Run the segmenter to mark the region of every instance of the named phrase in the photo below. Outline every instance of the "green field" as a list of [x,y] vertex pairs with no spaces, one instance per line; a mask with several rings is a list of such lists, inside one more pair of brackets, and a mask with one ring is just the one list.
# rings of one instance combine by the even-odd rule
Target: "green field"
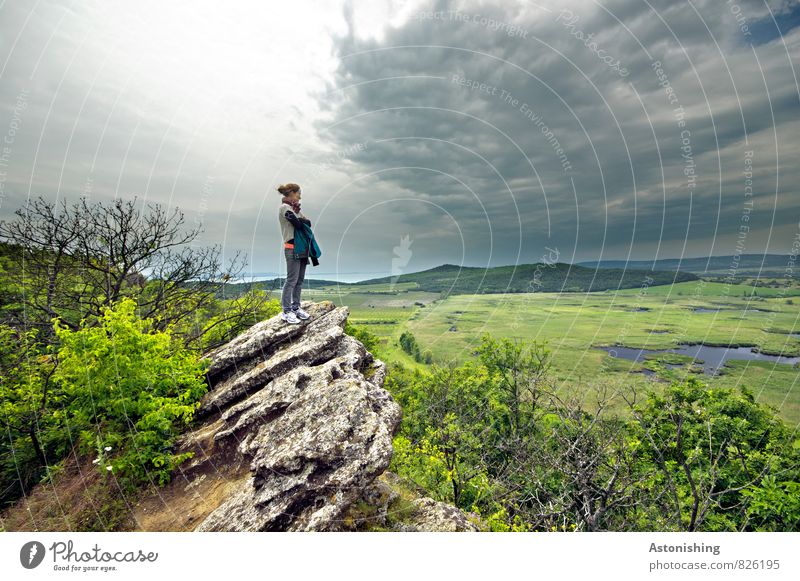
[[[646,387],[654,388],[697,371],[686,364],[673,370],[651,363],[646,364],[657,375],[644,375],[645,364],[610,356],[596,346],[609,345],[663,350],[685,342],[717,346],[756,346],[764,353],[800,356],[800,338],[789,336],[790,332],[800,333],[800,289],[795,285],[790,288],[767,288],[730,284],[701,281],[595,293],[528,293],[453,295],[441,300],[438,293],[414,291],[414,284],[356,286],[303,291],[304,300],[327,300],[350,307],[350,322],[364,326],[382,339],[386,357],[413,366],[421,366],[399,348],[398,338],[405,329],[413,333],[422,349],[430,349],[436,363],[461,363],[471,358],[483,332],[510,339],[545,341],[552,354],[552,375],[559,390],[579,395],[593,385],[604,383],[627,393]],[[791,425],[800,423],[800,386],[796,385],[800,370],[790,365],[770,362],[729,360],[719,377],[702,376],[709,385],[731,387],[745,384],[760,401],[774,406]],[[673,363],[692,359],[674,355],[662,361]],[[715,312],[692,312],[697,307],[722,310]]]

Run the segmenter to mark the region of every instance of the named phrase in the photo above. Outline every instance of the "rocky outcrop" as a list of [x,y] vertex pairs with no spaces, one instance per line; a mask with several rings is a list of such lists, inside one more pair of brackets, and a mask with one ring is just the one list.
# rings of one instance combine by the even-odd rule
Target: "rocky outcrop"
[[391,472],[386,471],[362,492],[361,499],[344,515],[341,528],[345,530],[362,531],[373,531],[378,530],[400,532],[476,532],[480,530],[489,530],[476,513],[465,513],[453,506],[421,495],[425,492],[411,483]]
[[[180,465],[171,485],[138,504],[136,519],[140,530],[217,531],[330,531],[353,530],[350,507],[356,502],[360,507],[375,499],[376,479],[387,470],[392,456],[392,439],[400,423],[401,409],[383,387],[387,366],[372,356],[359,341],[343,332],[350,308],[335,306],[330,300],[317,303],[306,301],[302,305],[311,318],[294,325],[285,323],[279,315],[257,324],[227,344],[207,354],[210,388],[196,414],[202,425],[180,438],[178,453],[194,451],[194,457]],[[441,530],[471,530],[468,525],[445,525]],[[422,516],[422,511],[412,510],[410,517]],[[423,527],[397,530],[429,530]]]
[[[237,455],[248,460],[250,476],[241,480],[224,501],[204,518],[194,530],[206,531],[335,530],[341,514],[389,464],[392,454],[391,441],[401,418],[399,406],[382,387],[386,365],[372,357],[361,343],[343,332],[349,310],[329,302],[302,304],[312,317],[298,325],[288,325],[277,316],[260,323],[221,348],[206,355],[212,361],[207,373],[213,389],[205,396],[197,415],[215,420],[212,440],[218,447],[235,447]],[[209,433],[203,432],[201,437],[208,441]]]

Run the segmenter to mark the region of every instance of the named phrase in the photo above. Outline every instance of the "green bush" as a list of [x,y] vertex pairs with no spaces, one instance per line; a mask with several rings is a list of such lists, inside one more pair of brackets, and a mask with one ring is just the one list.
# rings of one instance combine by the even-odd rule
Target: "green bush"
[[51,348],[39,342],[39,330],[21,331],[0,323],[0,421],[4,431],[4,437],[0,439],[0,505],[6,505],[26,494],[44,475],[46,466],[54,464],[68,452],[70,444],[68,435],[59,429],[52,412],[65,404],[63,394],[54,385],[51,379],[55,366],[55,360]]
[[152,332],[152,322],[139,319],[135,314],[135,302],[127,298],[103,311],[99,325],[72,331],[53,320],[60,345],[58,353],[59,364],[54,376],[69,400],[67,408],[54,412],[68,431],[78,435],[81,453],[88,453],[96,447],[98,470],[113,472],[124,485],[135,487],[150,480],[162,485],[169,481],[172,470],[192,454],[173,454],[174,440],[184,426],[189,424],[207,387],[203,377],[209,361],[201,361],[172,337],[170,331]]
[[271,318],[281,312],[280,302],[276,299],[270,299],[266,291],[254,288],[234,298],[217,300],[195,311],[192,317],[181,322],[173,327],[173,335],[180,336],[186,346],[202,353],[227,343],[260,321]]
[[[696,378],[690,377],[682,382],[675,382],[660,395],[650,393],[644,403],[635,407],[636,422],[631,425],[631,433],[639,448],[638,468],[651,474],[650,483],[639,501],[666,517],[657,524],[660,529],[695,531],[789,530],[798,525],[798,499],[790,483],[798,478],[798,457],[786,426],[772,409],[756,402],[752,392],[742,385],[738,390],[727,388],[711,388]],[[768,499],[785,501],[785,512],[774,504],[767,510]],[[664,489],[667,494],[649,494]]]
[[351,324],[348,318],[345,324],[344,332],[361,342],[369,352],[373,354],[374,357],[381,358],[379,353],[380,347],[380,341],[379,337],[370,332],[365,328]]

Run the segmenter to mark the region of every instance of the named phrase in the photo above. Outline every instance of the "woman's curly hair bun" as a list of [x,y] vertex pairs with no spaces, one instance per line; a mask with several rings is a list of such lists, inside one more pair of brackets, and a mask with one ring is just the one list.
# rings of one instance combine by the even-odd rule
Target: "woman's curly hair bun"
[[276,190],[282,195],[286,195],[290,193],[295,192],[300,190],[300,187],[297,183],[289,183],[280,185]]

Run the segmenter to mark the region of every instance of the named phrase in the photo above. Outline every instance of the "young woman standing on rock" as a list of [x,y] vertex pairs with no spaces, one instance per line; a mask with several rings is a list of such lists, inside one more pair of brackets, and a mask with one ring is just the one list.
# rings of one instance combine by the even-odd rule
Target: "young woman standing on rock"
[[278,217],[284,244],[284,254],[286,259],[287,273],[285,282],[283,286],[281,302],[283,311],[281,316],[284,321],[293,324],[300,323],[300,319],[308,319],[310,315],[300,307],[302,285],[304,280],[308,257],[294,258],[294,229],[304,223],[311,227],[311,222],[301,211],[301,190],[299,185],[294,183],[288,183],[280,186],[276,189],[282,196]]

